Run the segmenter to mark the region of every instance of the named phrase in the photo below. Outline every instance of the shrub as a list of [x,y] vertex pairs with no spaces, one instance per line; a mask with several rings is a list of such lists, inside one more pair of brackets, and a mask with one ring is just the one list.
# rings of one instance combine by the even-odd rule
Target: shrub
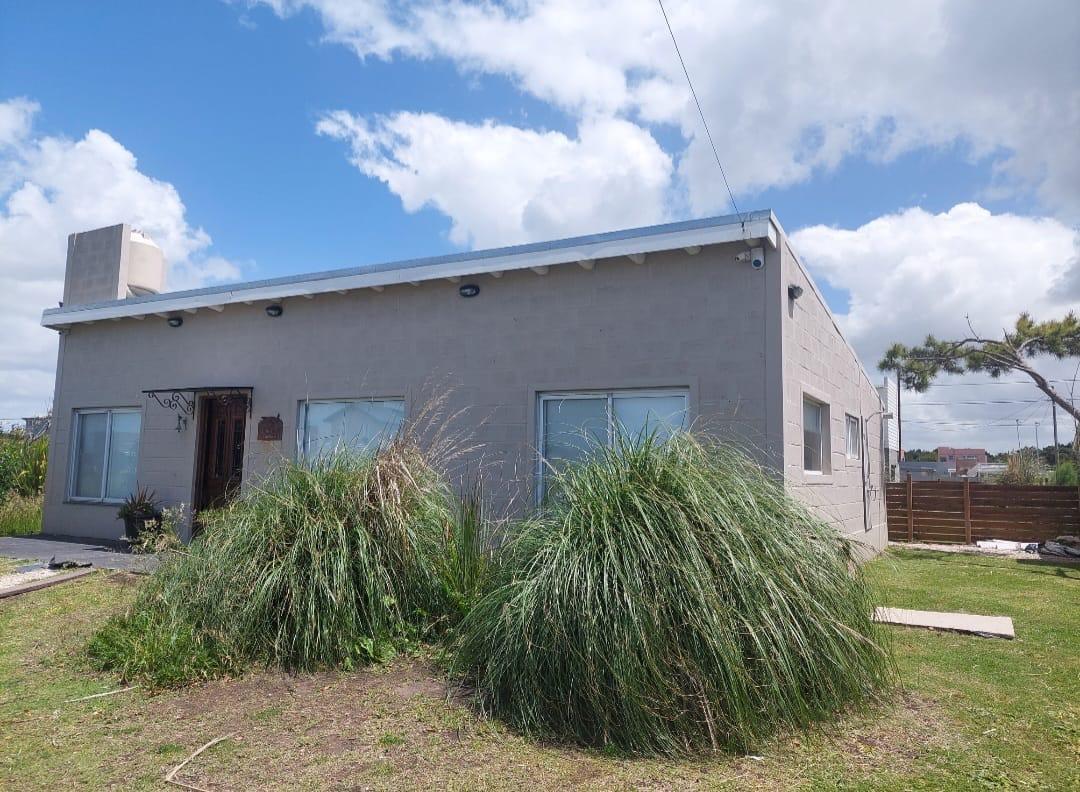
[[1076,464],[1070,461],[1065,461],[1057,465],[1054,471],[1054,484],[1058,486],[1077,486],[1080,482],[1080,473]]
[[0,437],[0,497],[11,491],[25,497],[32,497],[43,492],[47,466],[48,440],[44,437],[31,441],[17,436]]
[[446,542],[446,549],[440,567],[440,574],[450,598],[451,617],[455,622],[466,614],[486,590],[491,572],[490,559],[490,524],[486,514],[486,506],[482,492],[481,480],[477,479],[475,486],[459,498]]
[[998,476],[997,483],[1009,486],[1040,485],[1046,484],[1047,474],[1040,461],[1037,457],[1018,453],[1009,455],[1005,471]]
[[621,437],[611,449],[596,449],[590,461],[554,475],[557,494],[541,513],[524,521],[504,549],[495,586],[463,620],[451,670],[474,685],[481,704],[528,734],[633,752],[675,754],[722,748],[743,749],[780,727],[804,725],[873,696],[891,677],[889,654],[871,620],[873,597],[853,559],[854,546],[784,493],[781,483],[740,454],[682,433],[664,445],[649,436],[634,444]]
[[14,492],[10,492],[5,495],[0,495],[0,536],[13,536],[39,533],[41,529],[42,509],[42,496],[38,495],[31,497],[22,496]]
[[452,595],[441,572],[455,521],[448,487],[413,442],[399,439],[370,457],[339,454],[308,464],[285,463],[271,479],[222,510],[202,515],[205,530],[186,552],[171,555],[140,593],[130,612],[113,621],[91,641],[90,653],[100,666],[161,686],[227,673],[251,661],[297,671],[329,666],[347,667],[384,658],[402,644],[446,625],[453,614]]
[[147,520],[135,540],[130,542],[130,547],[133,552],[141,554],[159,554],[178,551],[183,548],[181,533],[187,522],[187,510],[185,504],[181,503],[176,506],[163,508],[158,515]]

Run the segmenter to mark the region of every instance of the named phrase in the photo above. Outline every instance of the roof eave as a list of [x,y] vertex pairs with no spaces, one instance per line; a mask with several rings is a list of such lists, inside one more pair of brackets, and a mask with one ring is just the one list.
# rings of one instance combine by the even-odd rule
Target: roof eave
[[549,246],[534,246],[522,253],[510,247],[502,254],[498,251],[479,251],[465,258],[460,255],[404,263],[400,266],[376,265],[366,270],[346,270],[260,282],[233,284],[220,287],[94,304],[44,310],[41,325],[56,329],[80,323],[196,311],[202,307],[221,311],[224,305],[267,301],[449,278],[454,278],[591,261],[741,241],[754,242],[761,240],[775,249],[783,232],[771,211],[749,213],[744,221],[728,219],[711,225],[663,231],[664,227],[642,230],[643,234],[612,239],[609,234],[578,238]]

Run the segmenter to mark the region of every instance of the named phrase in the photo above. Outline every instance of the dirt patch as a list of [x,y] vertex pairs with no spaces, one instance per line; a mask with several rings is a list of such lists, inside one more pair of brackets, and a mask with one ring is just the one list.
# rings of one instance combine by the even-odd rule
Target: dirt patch
[[112,585],[123,587],[129,587],[138,585],[146,579],[146,575],[141,575],[125,571],[118,571],[110,574],[105,578],[106,582]]
[[835,762],[838,753],[856,776],[867,776],[884,769],[900,769],[931,745],[940,746],[949,729],[932,703],[905,693],[865,714],[849,717],[827,730],[786,735],[762,747],[761,758],[722,756],[702,761],[680,762],[608,757],[599,752],[545,744],[525,738],[467,707],[448,701],[443,675],[431,661],[413,658],[353,674],[323,673],[295,676],[263,671],[240,679],[213,682],[149,698],[141,721],[160,725],[159,739],[174,739],[189,751],[214,737],[235,732],[237,737],[212,749],[183,771],[186,782],[215,789],[276,788],[285,783],[328,789],[388,789],[477,788],[639,789],[714,788],[735,780],[740,786],[774,788],[778,775],[792,781],[804,776],[793,767],[813,771],[816,762]]

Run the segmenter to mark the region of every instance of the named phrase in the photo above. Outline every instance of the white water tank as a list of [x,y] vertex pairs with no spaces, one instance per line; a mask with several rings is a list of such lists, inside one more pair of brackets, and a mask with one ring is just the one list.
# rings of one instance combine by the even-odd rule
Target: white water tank
[[164,286],[165,270],[165,258],[162,250],[151,238],[137,229],[131,229],[129,239],[129,254],[127,263],[126,284],[129,297],[160,293]]
[[63,304],[69,306],[107,302],[158,293],[164,288],[165,272],[165,260],[163,252],[147,235],[126,224],[118,225],[71,234],[68,239],[68,245]]

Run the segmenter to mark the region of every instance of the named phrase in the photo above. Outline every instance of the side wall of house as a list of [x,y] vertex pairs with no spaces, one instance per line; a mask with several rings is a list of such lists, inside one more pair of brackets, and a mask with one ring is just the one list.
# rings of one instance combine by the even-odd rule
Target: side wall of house
[[[784,238],[780,248],[783,278],[777,297],[781,318],[784,370],[784,471],[789,488],[827,519],[839,525],[845,533],[879,551],[887,541],[883,470],[881,400],[858,358],[841,333],[820,292]],[[803,398],[808,398],[828,408],[827,435],[824,439],[823,469],[820,473],[804,471]],[[860,419],[865,435],[860,459],[847,454],[847,415]],[[789,284],[802,287],[802,295],[792,300],[787,293]]]
[[[74,326],[64,335],[55,397],[52,453],[44,517],[46,532],[116,539],[123,533],[114,505],[71,503],[66,496],[75,410],[91,407],[140,407],[143,417],[138,466],[138,484],[152,488],[168,503],[191,502],[198,416],[178,431],[177,414],[142,395],[145,389],[177,387],[251,386],[253,397],[245,444],[244,485],[263,476],[280,457],[295,458],[299,409],[304,399],[405,397],[412,413],[434,392],[446,391],[442,415],[453,415],[477,450],[456,461],[453,476],[470,476],[483,466],[495,508],[513,513],[525,508],[535,481],[537,397],[545,391],[686,387],[692,419],[710,430],[764,449],[768,409],[766,350],[769,268],[779,266],[779,251],[767,251],[768,267],[759,271],[734,258],[745,244],[709,246],[692,256],[682,250],[650,254],[643,265],[624,258],[599,260],[590,272],[574,264],[555,266],[544,276],[525,270],[468,279],[482,288],[471,300],[458,295],[459,284],[440,281],[285,300],[283,316],[268,318],[261,303],[198,311],[173,329],[160,317]],[[256,440],[256,425],[263,416],[280,416],[285,428],[281,443]]]

